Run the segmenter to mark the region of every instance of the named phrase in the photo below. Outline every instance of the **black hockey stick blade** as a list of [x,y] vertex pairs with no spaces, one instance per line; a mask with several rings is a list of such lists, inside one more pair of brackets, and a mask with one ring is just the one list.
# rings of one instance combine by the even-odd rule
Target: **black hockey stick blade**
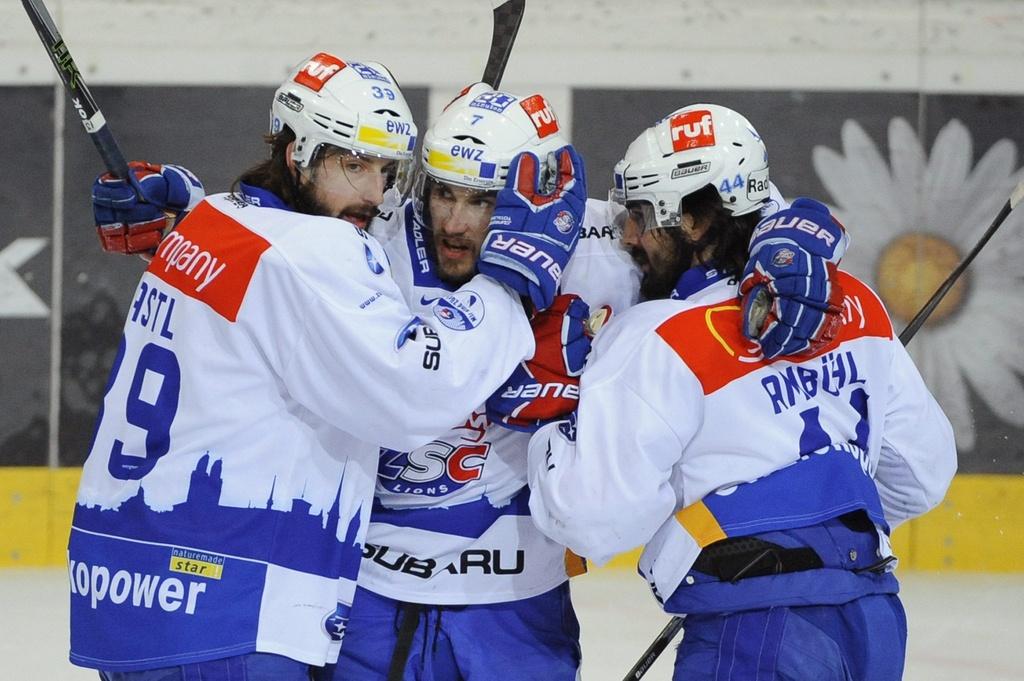
[[128,165],[109,128],[104,117],[82,77],[69,51],[42,0],[22,0],[23,5],[67,91],[72,104],[86,131],[90,136],[108,170],[116,176],[123,179],[128,178]]
[[481,80],[489,85],[494,89],[498,89],[525,10],[525,0],[506,0],[495,5],[493,11],[493,33],[487,62]]
[[636,664],[629,671],[622,681],[635,681],[643,677],[663,651],[683,628],[684,618],[680,616],[673,616],[667,624],[643,654]]
[[1003,223],[1016,206],[1024,199],[1024,181],[1020,181],[991,224],[974,247],[961,261],[899,335],[899,339],[905,346],[911,340],[973,260]]

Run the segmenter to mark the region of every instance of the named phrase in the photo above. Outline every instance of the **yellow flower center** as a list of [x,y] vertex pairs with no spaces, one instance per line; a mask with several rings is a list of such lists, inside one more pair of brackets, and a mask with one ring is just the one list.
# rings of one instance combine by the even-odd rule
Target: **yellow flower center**
[[[956,248],[944,238],[930,234],[914,232],[901,235],[885,246],[877,262],[877,279],[879,292],[891,314],[908,323],[924,305],[958,263],[961,258]],[[967,288],[966,272],[949,291],[929,318],[927,324],[932,325],[942,321],[959,309]]]

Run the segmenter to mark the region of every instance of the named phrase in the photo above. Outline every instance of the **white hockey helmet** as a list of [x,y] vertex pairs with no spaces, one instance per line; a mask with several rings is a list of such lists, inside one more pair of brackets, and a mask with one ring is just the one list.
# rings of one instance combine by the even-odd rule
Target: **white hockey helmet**
[[464,89],[445,109],[425,133],[422,149],[416,195],[420,200],[420,210],[431,180],[482,191],[496,191],[504,188],[510,165],[516,155],[524,151],[532,151],[543,162],[547,155],[569,143],[561,131],[555,112],[541,94],[525,97],[493,89],[485,83],[478,83]]
[[709,185],[715,186],[725,208],[734,215],[743,215],[759,210],[769,196],[769,169],[766,149],[759,135],[746,118],[727,107],[709,104],[695,104],[677,110],[640,134],[629,146],[622,160],[615,166],[612,199],[620,203],[641,202],[644,210],[646,228],[673,227],[680,224],[680,204],[683,198]]
[[271,109],[271,133],[276,135],[285,125],[296,135],[293,160],[302,168],[308,168],[322,146],[331,145],[362,154],[396,161],[398,166],[394,180],[400,192],[408,189],[413,169],[417,131],[410,109],[394,78],[384,65],[374,62],[346,62],[328,53],[321,52],[300,63],[292,76],[277,89]]

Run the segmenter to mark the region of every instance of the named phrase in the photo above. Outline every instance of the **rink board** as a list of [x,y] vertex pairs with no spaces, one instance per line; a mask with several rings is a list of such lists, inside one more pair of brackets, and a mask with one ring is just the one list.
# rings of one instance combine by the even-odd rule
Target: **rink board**
[[[1024,572],[1024,476],[976,474],[957,476],[942,504],[927,515],[898,528],[894,535],[894,547],[904,569],[932,571]],[[80,468],[0,467],[0,567],[63,565]],[[635,567],[638,550],[618,555],[607,567],[630,569]]]

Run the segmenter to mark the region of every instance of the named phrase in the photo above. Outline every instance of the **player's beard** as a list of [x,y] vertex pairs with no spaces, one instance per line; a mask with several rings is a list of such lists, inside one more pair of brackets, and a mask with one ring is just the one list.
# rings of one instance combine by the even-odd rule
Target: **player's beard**
[[691,266],[693,252],[681,231],[674,229],[664,229],[657,232],[659,247],[651,256],[639,245],[627,247],[628,252],[643,272],[640,289],[642,300],[655,300],[669,298],[681,275]]
[[318,190],[316,184],[318,170],[314,169],[307,180],[303,180],[300,175],[294,189],[295,198],[292,207],[298,212],[306,214],[337,218],[345,220],[355,225],[361,229],[366,229],[372,221],[380,212],[377,206],[366,203],[353,203],[345,205],[341,210],[333,210],[324,203],[317,195]]
[[[469,239],[462,237],[451,237],[430,229],[427,233],[431,236],[426,240],[428,255],[434,265],[439,279],[452,286],[459,287],[468,282],[477,272],[477,261],[479,257],[480,245],[474,243]],[[443,247],[465,249],[467,257],[456,260],[441,257],[438,251],[439,244]]]

